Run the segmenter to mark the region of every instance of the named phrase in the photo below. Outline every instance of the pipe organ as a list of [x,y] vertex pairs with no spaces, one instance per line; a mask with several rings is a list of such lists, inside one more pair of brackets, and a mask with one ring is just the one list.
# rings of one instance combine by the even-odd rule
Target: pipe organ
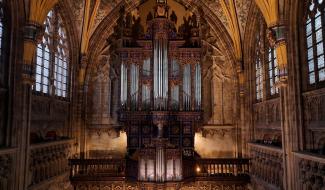
[[[128,149],[129,156],[138,161],[138,180],[159,182],[174,181],[179,181],[186,178],[183,172],[183,165],[184,161],[193,159],[194,153],[194,139],[195,131],[201,126],[202,116],[201,102],[202,96],[201,52],[198,22],[195,13],[184,19],[184,23],[176,30],[177,19],[174,11],[170,10],[166,0],[157,0],[153,12],[148,14],[146,22],[148,30],[142,34],[138,20],[129,14],[124,15],[123,29],[120,46],[118,52],[120,63],[120,91],[120,99],[119,121],[123,124],[127,133]],[[129,24],[132,19],[134,24]]]

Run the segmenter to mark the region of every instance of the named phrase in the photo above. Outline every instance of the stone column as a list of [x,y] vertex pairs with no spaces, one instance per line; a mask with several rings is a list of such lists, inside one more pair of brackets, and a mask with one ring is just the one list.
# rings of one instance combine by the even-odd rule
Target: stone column
[[279,72],[279,81],[276,85],[278,86],[280,95],[281,117],[282,140],[283,158],[284,176],[283,187],[288,190],[293,189],[294,181],[294,163],[293,151],[297,151],[298,142],[297,139],[298,139],[295,131],[295,127],[290,125],[289,120],[290,115],[289,110],[290,104],[288,94],[288,78],[287,49],[285,33],[285,26],[281,25],[277,25],[270,27],[267,31],[267,36],[271,46],[275,48],[276,53]]
[[17,133],[17,153],[16,172],[17,172],[15,189],[20,190],[28,189],[29,182],[28,178],[29,174],[29,155],[30,135],[31,113],[31,106],[32,86],[35,82],[34,75],[34,57],[37,46],[39,40],[42,35],[43,27],[39,24],[32,22],[28,22],[24,27],[24,47],[23,60],[20,65],[21,76],[21,82],[17,85],[21,86],[16,89],[19,89],[18,96],[19,108],[20,112],[17,120],[18,124]]
[[87,66],[88,57],[86,55],[82,55],[81,62],[79,70],[78,89],[77,118],[77,126],[79,135],[77,137],[79,136],[78,143],[79,143],[80,155],[81,158],[85,157],[86,149],[86,108],[87,102],[86,104],[87,90],[88,92],[87,86],[85,83],[86,68]]
[[237,63],[238,68],[237,71],[238,76],[239,92],[239,98],[240,104],[239,111],[240,112],[235,115],[240,119],[238,123],[236,123],[236,131],[237,151],[237,157],[241,157],[246,154],[246,146],[248,142],[246,138],[246,132],[247,130],[245,124],[245,93],[246,95],[245,88],[245,78],[243,69],[241,68],[242,64],[241,60],[240,62]]

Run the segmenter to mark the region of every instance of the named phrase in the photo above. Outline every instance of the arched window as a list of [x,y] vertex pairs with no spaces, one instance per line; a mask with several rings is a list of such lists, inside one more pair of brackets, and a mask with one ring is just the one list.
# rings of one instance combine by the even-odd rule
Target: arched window
[[308,7],[306,18],[305,29],[306,42],[307,54],[306,59],[307,57],[308,83],[310,85],[316,85],[321,82],[325,82],[325,75],[324,52],[324,23],[325,15],[324,6],[325,4],[323,0],[310,0]]
[[269,43],[266,37],[266,33],[267,27],[264,18],[260,14],[256,31],[255,44],[255,50],[254,54],[255,58],[254,61],[255,67],[253,67],[255,74],[255,98],[257,102],[261,101],[265,98],[268,99],[276,97],[279,92],[279,90],[276,84],[279,80],[279,74],[276,56],[276,52],[274,48],[270,47]]
[[36,83],[33,90],[46,94],[53,95],[60,97],[67,97],[68,93],[69,55],[67,37],[62,20],[56,9],[54,9],[48,13],[47,17],[44,23],[45,30],[42,42],[38,44],[36,56]]

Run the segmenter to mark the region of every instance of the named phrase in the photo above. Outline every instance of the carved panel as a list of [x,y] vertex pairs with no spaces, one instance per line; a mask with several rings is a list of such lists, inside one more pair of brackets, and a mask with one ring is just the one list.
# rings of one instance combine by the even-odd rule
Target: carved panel
[[259,184],[259,185],[264,183],[266,184],[270,184],[280,189],[284,188],[283,187],[283,177],[284,173],[283,168],[283,162],[282,149],[273,147],[271,147],[255,144],[250,143],[249,146],[250,155],[251,161],[251,173],[253,185]]
[[13,161],[15,149],[3,149],[5,150],[0,150],[0,189],[7,190],[7,189],[11,189],[10,185],[13,179],[12,173],[13,169]]
[[303,117],[306,131],[307,149],[310,149],[314,151],[324,151],[321,149],[323,149],[325,145],[325,140],[324,142],[325,136],[325,89],[319,89],[314,91],[306,92],[303,95],[303,113]]
[[248,190],[248,189],[247,185],[243,184],[238,184],[234,185],[218,183],[219,182],[203,181],[197,181],[199,182],[185,183],[186,184],[176,183],[164,184],[160,185],[152,183],[143,183],[133,184],[125,182],[120,182],[101,184],[85,183],[76,185],[76,190],[100,190],[98,189],[105,190],[178,190],[176,189],[183,190]]
[[321,90],[317,90],[309,92],[303,94],[304,118],[305,123],[308,128],[321,128],[325,129],[325,89],[319,89]]
[[32,186],[36,185],[44,181],[57,176],[61,175],[69,170],[68,162],[68,158],[72,157],[73,140],[67,140],[65,141],[60,141],[54,142],[35,145],[32,145],[30,155],[29,162],[30,178],[29,185]]
[[296,182],[300,184],[296,186],[300,189],[297,190],[317,189],[321,189],[319,190],[325,189],[325,159],[322,157],[317,157],[317,156],[306,153],[295,153],[295,157],[297,169],[298,173],[296,181]]
[[52,139],[47,139],[47,132],[56,134],[51,138],[55,138],[68,137],[69,135],[68,130],[69,124],[69,117],[70,111],[69,109],[70,103],[68,102],[51,97],[32,95],[31,116],[31,142],[36,143],[41,142],[45,140],[54,140]]
[[281,117],[280,112],[281,114],[280,100],[279,98],[275,98],[267,101],[265,101],[258,103],[253,106],[255,127],[260,128],[266,128],[281,129]]

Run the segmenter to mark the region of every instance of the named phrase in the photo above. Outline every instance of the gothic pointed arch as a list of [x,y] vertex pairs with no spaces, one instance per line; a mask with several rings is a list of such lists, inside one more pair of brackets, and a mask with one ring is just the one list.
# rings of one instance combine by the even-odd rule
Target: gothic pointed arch
[[68,98],[69,94],[69,88],[70,82],[69,78],[70,72],[70,53],[69,42],[64,23],[61,17],[57,7],[49,12],[46,19],[44,23],[44,28],[45,30],[43,35],[42,40],[37,46],[36,55],[36,79],[34,87],[35,92],[38,92],[43,94],[65,98]]

